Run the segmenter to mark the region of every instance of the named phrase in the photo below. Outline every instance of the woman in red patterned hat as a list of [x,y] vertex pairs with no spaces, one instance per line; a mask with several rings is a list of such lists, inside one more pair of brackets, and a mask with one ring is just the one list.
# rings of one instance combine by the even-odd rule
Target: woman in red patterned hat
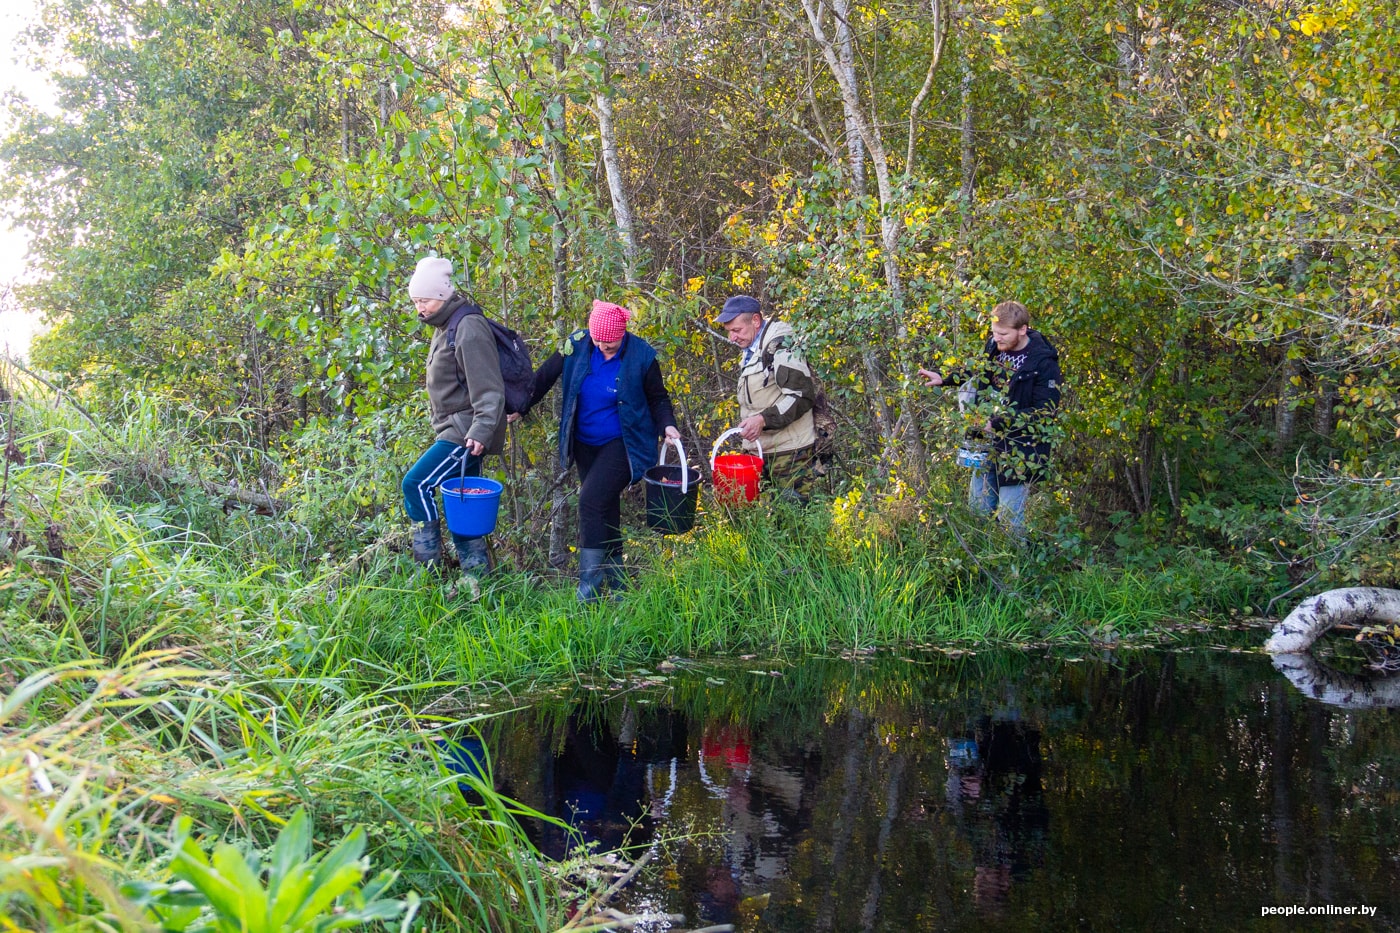
[[615,595],[625,589],[627,578],[622,563],[620,496],[626,487],[642,479],[645,471],[657,462],[657,437],[679,438],[672,405],[661,375],[655,350],[645,341],[625,330],[632,313],[618,304],[594,300],[587,330],[575,331],[537,371],[535,389],[529,408],[533,408],[562,376],[563,395],[560,408],[559,457],[562,468],[577,462],[581,485],[579,496],[579,601],[592,602],[598,598],[605,581]]

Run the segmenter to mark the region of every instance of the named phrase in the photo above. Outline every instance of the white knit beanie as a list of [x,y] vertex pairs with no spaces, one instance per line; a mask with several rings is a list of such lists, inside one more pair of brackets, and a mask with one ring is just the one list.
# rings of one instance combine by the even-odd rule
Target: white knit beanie
[[454,290],[451,280],[453,268],[450,259],[438,257],[427,257],[419,261],[408,285],[409,296],[413,299],[440,299],[445,300],[451,297]]

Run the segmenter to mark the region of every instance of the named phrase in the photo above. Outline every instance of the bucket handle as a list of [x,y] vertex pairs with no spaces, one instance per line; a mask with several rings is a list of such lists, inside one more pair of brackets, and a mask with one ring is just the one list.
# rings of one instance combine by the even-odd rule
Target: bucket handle
[[[457,488],[458,495],[462,495],[461,491],[465,486],[465,480],[467,477],[465,470],[466,462],[470,454],[469,452],[467,456],[463,456],[459,462],[459,471],[458,476],[459,484]],[[445,495],[447,490],[443,490]],[[461,446],[465,447],[465,443]]]
[[[465,470],[466,461],[470,455],[469,452],[467,456],[463,456],[459,462],[459,471],[458,476],[459,484],[457,488],[459,496],[461,490],[464,486],[466,477]],[[461,446],[465,447],[465,443]],[[442,490],[446,494],[446,490]]]
[[[714,464],[720,448],[728,437],[732,435],[741,434],[740,428],[731,428],[719,436],[712,449],[710,464],[713,472],[714,468]],[[764,460],[761,444],[756,438],[755,443],[757,447],[759,460]]]
[[658,466],[666,466],[667,452],[673,444],[677,453],[678,463],[681,469],[681,491],[683,496],[688,493],[688,477],[689,471],[683,446],[679,438],[670,438],[663,444],[658,461]]

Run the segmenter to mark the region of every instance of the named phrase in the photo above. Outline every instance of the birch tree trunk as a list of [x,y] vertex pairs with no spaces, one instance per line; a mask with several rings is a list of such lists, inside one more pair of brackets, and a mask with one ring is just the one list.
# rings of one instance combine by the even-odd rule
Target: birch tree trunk
[[1135,89],[1142,71],[1144,63],[1141,42],[1141,33],[1136,4],[1120,1],[1116,6],[1117,19],[1125,31],[1115,33],[1115,43],[1119,65],[1118,84],[1120,92],[1126,95]]
[[960,245],[955,258],[955,273],[960,282],[967,283],[974,217],[976,159],[975,140],[975,116],[972,99],[973,77],[972,62],[964,53],[960,58],[961,68],[960,83],[961,105],[961,152],[960,167],[961,179],[959,197],[960,223]]
[[[880,227],[883,265],[894,322],[896,345],[900,350],[907,345],[908,329],[903,313],[905,293],[898,262],[900,219],[888,159],[879,124],[868,118],[862,108],[854,72],[843,67],[840,53],[824,22],[826,7],[824,0],[801,0],[812,35],[840,89],[848,127],[853,125],[861,138],[875,173],[880,209]],[[902,445],[911,472],[917,477],[926,476],[927,454],[906,405],[895,425],[882,425],[887,462],[891,462],[893,450]],[[849,23],[849,0],[832,0],[832,10],[838,23]],[[898,351],[896,355],[903,385],[913,385],[913,369]]]
[[915,174],[915,148],[916,144],[919,112],[932,88],[936,72],[940,64],[948,30],[948,10],[944,0],[929,0],[934,22],[934,48],[924,82],[911,104],[909,114],[909,124],[905,171],[906,184],[911,183]]
[[1338,399],[1338,389],[1336,380],[1331,372],[1322,368],[1315,368],[1315,395],[1313,415],[1313,431],[1319,438],[1331,439],[1335,425],[1334,414]]
[[[602,51],[604,87],[593,96],[599,127],[602,159],[614,211],[615,223],[623,248],[626,265],[626,280],[629,285],[636,284],[640,276],[640,250],[636,237],[631,208],[626,189],[619,157],[612,101],[608,94],[609,71],[607,63],[606,31]],[[605,18],[601,0],[590,0],[590,8],[594,16],[601,21]]]
[[[1298,418],[1297,411],[1302,395],[1303,360],[1294,352],[1298,345],[1298,334],[1285,334],[1282,343],[1285,355],[1275,414],[1275,436],[1273,450],[1274,456],[1284,456],[1294,444]],[[1314,253],[1312,243],[1302,242],[1291,262],[1291,283],[1294,290],[1300,292],[1305,289],[1308,281],[1310,260]]]
[[[856,110],[844,105],[847,151],[851,196],[857,202],[863,201],[867,195],[866,158],[865,147],[860,128],[852,115],[859,113],[859,88],[855,66],[854,37],[848,18],[848,6],[843,0],[837,9],[836,30],[839,66],[846,77],[846,81],[855,91],[857,101]],[[871,404],[877,427],[888,449],[893,443],[893,416],[888,403],[882,364],[878,350],[868,344],[862,351],[861,360],[869,390],[866,395]],[[863,243],[868,234],[864,214],[859,214],[857,221],[856,237]]]
[[1275,420],[1276,432],[1273,451],[1276,456],[1282,456],[1288,452],[1295,440],[1298,417],[1298,406],[1302,393],[1300,385],[1303,368],[1301,360],[1290,355],[1286,358],[1282,373]]
[[1372,587],[1352,587],[1329,590],[1306,599],[1275,626],[1263,649],[1272,654],[1288,654],[1308,651],[1316,640],[1336,625],[1400,624],[1400,590]]
[[[567,331],[569,312],[569,244],[566,207],[567,172],[565,148],[563,142],[567,128],[566,114],[567,98],[561,91],[551,101],[555,116],[546,115],[550,180],[552,192],[551,245],[552,280],[552,306],[555,336],[561,340]],[[567,498],[561,485],[557,485],[551,496],[549,526],[548,561],[551,566],[562,567],[568,558],[567,536],[568,528]],[[563,74],[565,66],[565,44],[556,29],[553,52],[555,74]],[[556,448],[549,455],[550,465],[549,476],[556,477],[562,468]],[[556,16],[561,13],[556,6]]]
[[379,119],[379,128],[382,139],[381,145],[385,148],[385,155],[390,164],[397,165],[402,161],[402,152],[404,145],[403,133],[393,126],[391,120],[395,104],[395,98],[389,80],[381,81],[377,94],[377,100]]
[[[866,194],[865,157],[864,144],[859,128],[854,122],[851,108],[845,108],[845,119],[847,139],[848,159],[851,175],[851,187],[854,198],[863,199]],[[837,12],[836,31],[839,64],[850,86],[858,89],[854,50],[854,39],[847,16],[847,5],[845,0],[837,0]],[[861,238],[865,234],[862,221]]]

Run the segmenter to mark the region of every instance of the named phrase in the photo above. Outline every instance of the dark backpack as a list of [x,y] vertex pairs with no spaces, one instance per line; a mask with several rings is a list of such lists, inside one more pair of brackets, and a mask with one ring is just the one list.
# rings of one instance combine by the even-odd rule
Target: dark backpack
[[[815,435],[814,456],[823,467],[830,462],[835,453],[835,444],[837,425],[822,384],[813,371],[811,375],[815,392],[812,411]],[[774,371],[776,351],[786,346],[787,336],[774,339],[764,350],[761,360],[764,370]]]
[[466,378],[456,353],[456,332],[462,318],[469,314],[481,314],[490,326],[495,339],[504,386],[506,414],[520,413],[529,406],[535,388],[535,378],[528,347],[515,331],[486,316],[480,306],[469,300],[463,306],[453,313],[446,325],[447,344],[455,364],[459,381],[465,386]]

